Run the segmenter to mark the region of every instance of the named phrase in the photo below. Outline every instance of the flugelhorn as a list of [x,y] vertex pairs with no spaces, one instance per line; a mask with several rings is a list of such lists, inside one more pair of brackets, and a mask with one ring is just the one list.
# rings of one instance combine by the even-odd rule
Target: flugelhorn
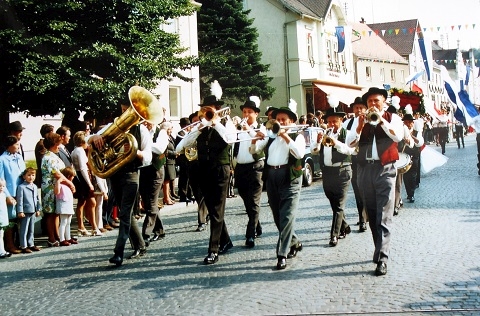
[[[132,127],[138,124],[142,121],[147,121],[155,125],[160,123],[163,119],[163,111],[156,97],[150,92],[144,88],[138,86],[134,86],[129,89],[128,95],[131,105],[120,117],[115,118],[114,122],[101,134],[105,144],[104,148],[98,150],[93,144],[88,153],[88,164],[92,173],[101,178],[108,178],[114,174],[120,169],[135,159],[137,155],[138,144],[136,138],[128,132]],[[126,146],[129,150],[125,151]]]

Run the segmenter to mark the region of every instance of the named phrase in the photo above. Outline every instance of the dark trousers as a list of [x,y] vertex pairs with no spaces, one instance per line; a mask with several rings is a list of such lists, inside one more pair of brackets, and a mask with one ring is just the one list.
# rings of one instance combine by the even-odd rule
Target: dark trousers
[[359,223],[364,223],[368,222],[368,219],[366,213],[360,193],[357,181],[357,173],[358,165],[356,161],[355,162],[356,157],[352,156],[352,166],[351,164],[352,172],[352,177],[351,182],[354,193],[359,219]]
[[147,239],[156,235],[161,235],[165,234],[163,224],[160,217],[160,211],[158,207],[158,199],[164,177],[164,170],[163,166],[158,170],[153,167],[152,165],[146,167],[140,168],[139,192],[141,197],[146,215],[142,228],[142,234],[143,238]]
[[392,225],[392,221],[394,210],[394,206],[395,184],[397,171],[393,163],[389,163],[384,166],[379,162],[371,164],[359,164],[357,180],[364,203],[366,207],[375,248],[373,258],[375,263],[388,261],[390,249],[390,236]]
[[439,127],[438,130],[438,137],[440,145],[442,149],[442,154],[445,154],[445,146],[447,141],[448,135],[448,128],[446,127]]
[[480,133],[478,133],[476,134],[477,150],[477,158],[478,160],[477,167],[479,171],[478,172],[480,176]]
[[202,192],[200,189],[200,178],[199,161],[190,161],[188,164],[188,174],[189,184],[191,188],[196,202],[198,206],[198,224],[206,224],[207,220],[208,210],[206,206],[204,197]]
[[412,157],[412,165],[408,171],[403,174],[403,182],[405,185],[405,191],[407,191],[407,196],[410,197],[414,197],[415,195],[415,190],[417,187],[417,178],[418,170],[420,166],[420,161],[419,156],[409,156]]
[[113,207],[116,205],[115,200],[115,199],[111,186],[111,180],[109,177],[107,180],[107,185],[108,191],[107,196],[108,194],[108,200],[103,202],[102,206],[103,210],[102,209],[104,223],[111,224],[113,219],[112,218]]
[[134,249],[145,248],[145,243],[142,237],[140,229],[136,220],[132,213],[135,205],[139,182],[139,176],[138,172],[127,172],[119,171],[111,177],[111,184],[114,195],[119,207],[119,213],[120,225],[117,239],[114,251],[116,255],[118,255],[123,258],[126,242],[129,238]]
[[237,164],[235,170],[235,181],[237,186],[238,192],[244,203],[247,214],[249,219],[246,230],[246,238],[255,238],[256,228],[259,223],[260,203],[263,185],[262,177],[264,166],[264,160],[246,164]]
[[230,237],[224,220],[226,199],[230,174],[230,165],[225,165],[211,166],[211,162],[199,162],[199,168],[200,179],[202,179],[202,184],[200,188],[204,197],[210,220],[210,238],[208,251],[218,253],[220,245],[224,245],[230,241]]
[[463,147],[465,147],[464,144],[464,137],[463,126],[459,126],[461,127],[456,126],[456,130],[455,128],[456,134],[456,139],[458,147],[459,149],[460,147],[460,140],[461,142]]
[[345,219],[344,210],[347,198],[348,187],[349,187],[352,176],[352,171],[350,166],[338,167],[325,167],[322,170],[322,181],[325,194],[329,201],[332,209],[333,214],[330,237],[339,237],[341,231],[345,230],[348,225]]
[[276,250],[277,256],[286,257],[291,247],[299,243],[298,238],[294,230],[295,219],[298,208],[299,199],[302,181],[302,177],[298,177],[291,181],[290,178],[290,171],[289,167],[277,169],[268,169],[267,174],[267,193],[269,204],[271,208],[274,221],[279,233]]
[[191,197],[192,195],[192,190],[189,183],[188,170],[188,164],[187,166],[188,161],[177,159],[177,166],[179,167],[178,178],[178,195],[180,200],[182,201],[187,199]]

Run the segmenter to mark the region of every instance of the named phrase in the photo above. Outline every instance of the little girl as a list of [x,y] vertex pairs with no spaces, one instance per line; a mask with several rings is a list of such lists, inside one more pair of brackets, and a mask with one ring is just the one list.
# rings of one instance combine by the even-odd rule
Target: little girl
[[[75,212],[73,207],[74,201],[73,194],[70,188],[64,184],[63,185],[59,180],[55,181],[54,192],[56,199],[56,213],[60,215],[60,223],[59,230],[60,246],[70,246],[70,244],[76,244],[78,243],[75,239],[71,238],[70,232],[71,228],[70,226],[72,217]],[[60,171],[68,180],[72,181],[76,174],[75,170],[71,167],[66,167]]]
[[24,170],[22,177],[25,180],[17,187],[16,196],[17,203],[16,208],[17,216],[19,219],[19,223],[20,227],[19,236],[20,247],[23,253],[30,253],[33,251],[39,251],[40,249],[34,245],[34,233],[35,217],[40,216],[41,205],[39,200],[38,189],[34,182],[36,175],[36,169],[29,167]]
[[11,256],[11,253],[5,251],[4,243],[3,238],[4,234],[4,230],[9,224],[7,205],[6,200],[7,202],[7,198],[5,192],[6,184],[5,180],[0,178],[0,259],[3,259]]

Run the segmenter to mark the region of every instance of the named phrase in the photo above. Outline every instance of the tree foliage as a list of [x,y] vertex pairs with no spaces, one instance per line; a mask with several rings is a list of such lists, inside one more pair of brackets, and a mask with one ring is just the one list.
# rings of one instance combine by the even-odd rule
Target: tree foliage
[[0,23],[0,105],[9,112],[26,111],[33,115],[55,114],[64,109],[91,110],[99,115],[107,113],[115,109],[119,98],[124,96],[129,87],[136,84],[149,89],[155,87],[159,80],[179,77],[185,80],[191,80],[181,76],[178,71],[189,68],[198,64],[197,58],[183,55],[185,49],[180,46],[178,34],[166,32],[161,28],[174,18],[191,15],[197,8],[192,5],[190,0],[59,0],[55,1],[23,0],[1,0],[0,7],[2,16]]
[[268,100],[274,94],[274,88],[268,85],[272,79],[266,75],[270,65],[261,64],[261,54],[256,43],[258,36],[257,30],[252,26],[253,20],[248,17],[249,10],[243,10],[242,1],[236,0],[205,0],[200,2],[202,6],[198,14],[198,33],[200,64],[201,90],[202,97],[209,94],[209,83],[217,79],[223,90],[223,98],[233,103],[237,100],[244,101],[248,96],[255,95]]

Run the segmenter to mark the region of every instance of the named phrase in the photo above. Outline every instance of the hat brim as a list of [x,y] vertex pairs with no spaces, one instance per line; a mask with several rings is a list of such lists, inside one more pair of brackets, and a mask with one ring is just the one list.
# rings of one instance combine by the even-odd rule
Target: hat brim
[[336,116],[341,118],[345,117],[346,113],[344,112],[334,112],[330,113],[327,113],[321,118],[325,120],[326,119],[331,116]]
[[249,108],[253,110],[257,113],[261,112],[259,111],[261,110],[257,107],[248,105],[242,105],[241,107],[240,105],[240,110],[243,110],[245,108]]
[[282,113],[287,114],[292,121],[296,122],[298,118],[296,114],[295,113],[291,111],[286,109],[285,109],[282,108],[274,110],[271,114],[272,118],[276,119],[277,114]]
[[202,107],[205,106],[219,106],[224,105],[224,101],[217,101],[207,104],[199,104],[198,106]]
[[364,104],[368,104],[367,103],[368,98],[372,95],[383,95],[386,100],[388,96],[388,92],[384,89],[371,89],[365,93],[362,97],[362,100]]

